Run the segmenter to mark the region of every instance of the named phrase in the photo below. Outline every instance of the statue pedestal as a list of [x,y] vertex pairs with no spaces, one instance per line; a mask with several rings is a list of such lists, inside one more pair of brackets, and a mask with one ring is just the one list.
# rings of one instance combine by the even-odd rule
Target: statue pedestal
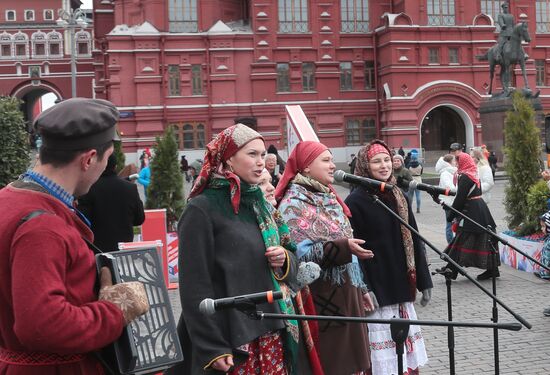
[[[512,97],[506,97],[504,98],[494,98],[488,99],[481,103],[479,110],[481,125],[482,123],[482,136],[483,142],[487,147],[489,151],[494,151],[500,163],[503,161],[504,132],[506,112],[512,108]],[[530,101],[536,113],[535,120],[539,129],[543,129],[544,125],[544,119],[541,102],[539,98],[535,98]]]

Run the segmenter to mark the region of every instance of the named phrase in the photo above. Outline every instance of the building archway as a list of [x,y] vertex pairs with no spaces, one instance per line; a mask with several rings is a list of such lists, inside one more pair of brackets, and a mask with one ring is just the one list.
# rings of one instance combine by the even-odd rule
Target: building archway
[[57,88],[43,83],[36,85],[30,83],[22,85],[15,89],[12,95],[22,100],[21,111],[22,109],[27,126],[27,131],[31,132],[33,122],[37,115],[39,115],[43,109],[40,100],[45,94],[51,93],[57,97],[57,100],[62,100],[62,96]]
[[470,146],[474,144],[474,133],[473,122],[466,112],[461,108],[452,104],[443,104],[430,109],[423,118],[420,126],[421,132],[420,142],[425,151],[444,151],[448,150],[450,144],[456,142]]

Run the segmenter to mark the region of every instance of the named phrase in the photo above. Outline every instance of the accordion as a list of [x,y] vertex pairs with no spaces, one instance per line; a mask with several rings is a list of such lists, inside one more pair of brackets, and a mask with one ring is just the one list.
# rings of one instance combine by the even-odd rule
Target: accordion
[[96,256],[96,262],[98,269],[104,266],[109,268],[113,276],[113,284],[134,281],[139,281],[144,285],[150,307],[149,311],[125,327],[120,338],[101,353],[106,366],[122,374],[144,374],[154,372],[159,372],[183,360],[183,355],[176,329],[176,325],[173,314],[157,249],[153,247],[145,249],[127,250],[98,254]]

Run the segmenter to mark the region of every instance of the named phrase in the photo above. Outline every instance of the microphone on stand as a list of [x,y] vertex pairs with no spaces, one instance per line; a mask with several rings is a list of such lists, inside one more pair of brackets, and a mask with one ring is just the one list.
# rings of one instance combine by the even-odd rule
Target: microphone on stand
[[414,189],[415,189],[427,192],[432,195],[436,195],[455,196],[456,192],[451,191],[448,187],[447,189],[441,187],[427,184],[419,183],[417,181],[413,180],[409,183],[409,188]]
[[388,191],[393,189],[394,185],[373,179],[368,178],[354,175],[345,172],[341,170],[336,170],[334,173],[334,179],[339,182],[345,182],[360,185],[364,187],[368,187],[373,188],[380,191]]
[[236,308],[249,307],[252,305],[267,303],[272,303],[276,300],[282,299],[284,294],[280,291],[268,291],[257,293],[237,296],[217,299],[206,298],[199,303],[199,311],[203,314],[208,316],[212,315],[217,311],[230,308]]

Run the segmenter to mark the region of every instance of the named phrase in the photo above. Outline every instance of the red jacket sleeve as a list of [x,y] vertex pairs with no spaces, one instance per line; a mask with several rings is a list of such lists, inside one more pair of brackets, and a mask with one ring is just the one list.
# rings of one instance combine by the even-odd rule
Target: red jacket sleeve
[[85,353],[102,348],[120,336],[124,323],[122,312],[114,304],[104,301],[98,302],[94,289],[96,278],[95,260],[93,254],[84,242],[76,229],[69,226],[62,220],[52,215],[43,215],[22,225],[18,230],[12,244],[11,259],[11,286],[14,320],[14,332],[21,344],[29,350],[51,352],[62,354]]

